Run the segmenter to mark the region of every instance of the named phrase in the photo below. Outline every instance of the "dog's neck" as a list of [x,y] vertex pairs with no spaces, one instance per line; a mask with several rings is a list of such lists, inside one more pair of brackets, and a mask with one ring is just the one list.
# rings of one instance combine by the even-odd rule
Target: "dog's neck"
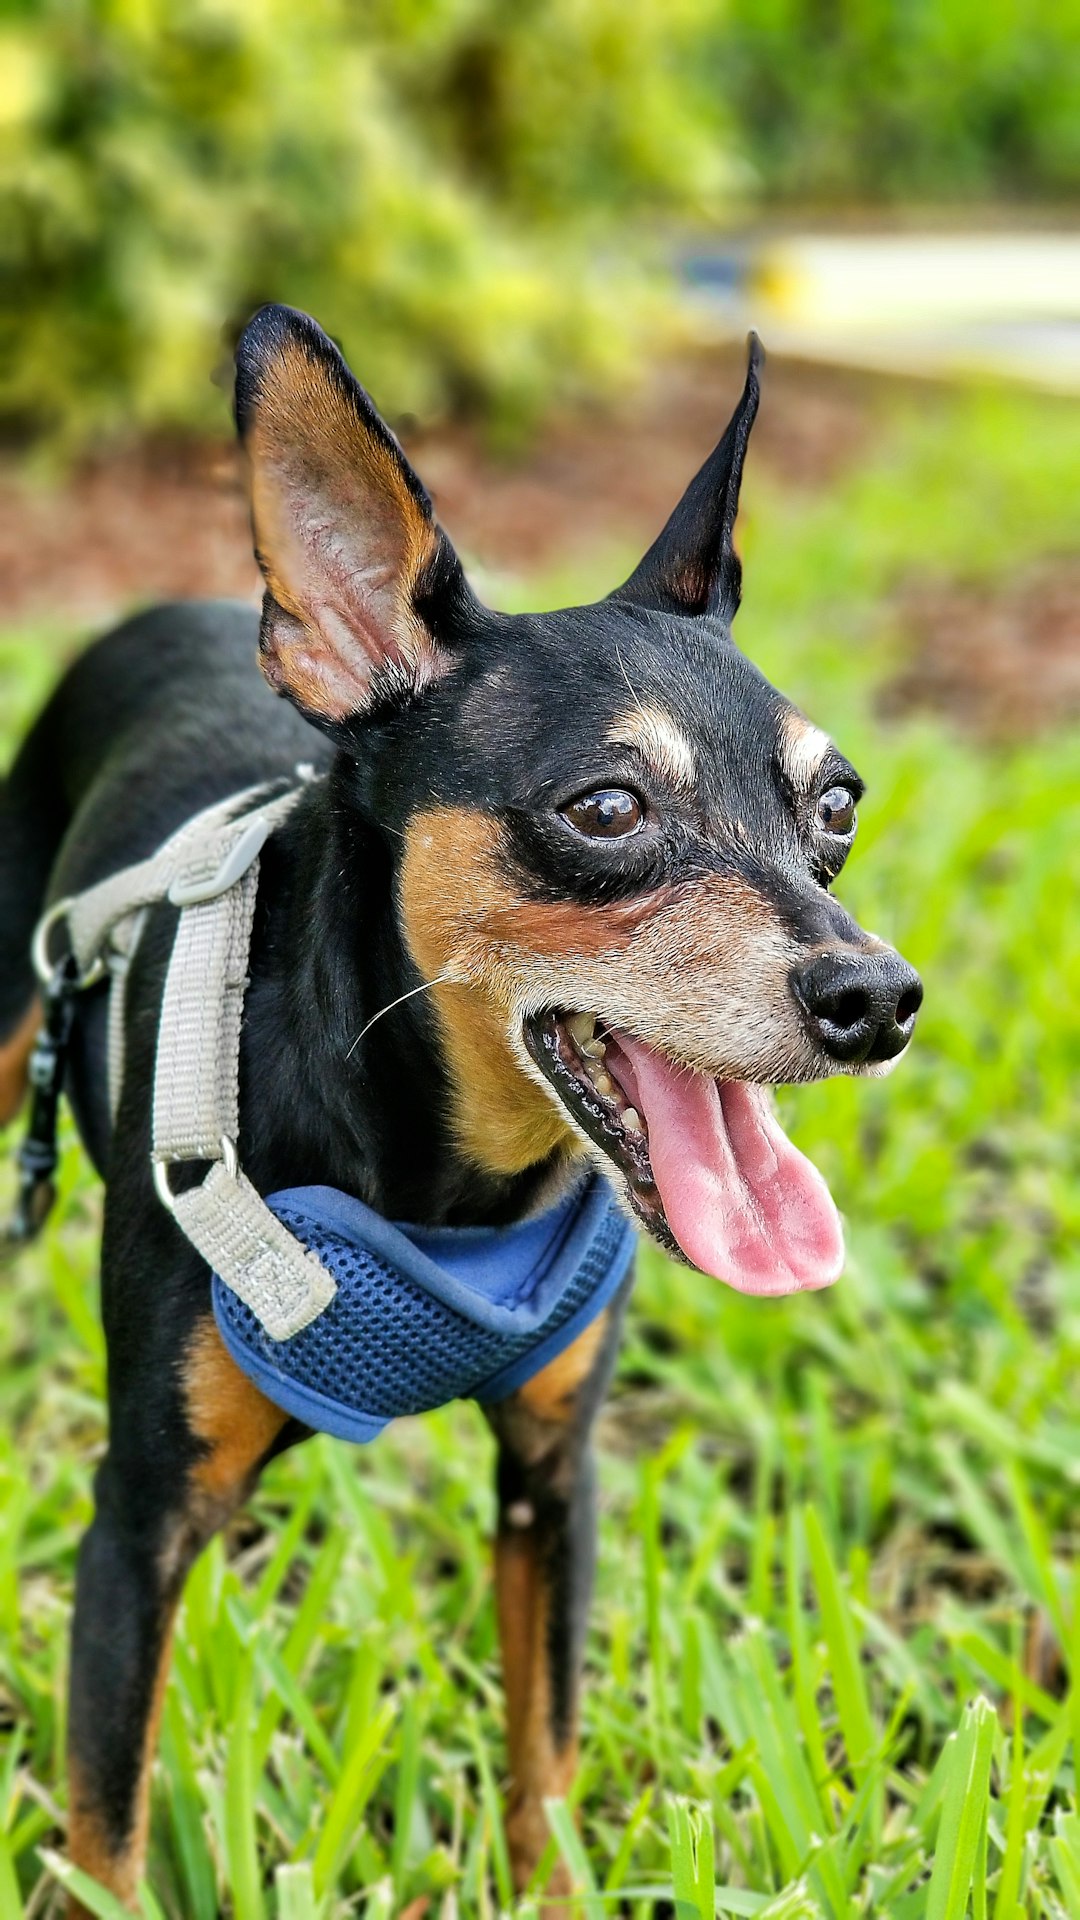
[[261,1185],[326,1184],[353,1192],[390,1218],[429,1223],[494,1224],[521,1218],[553,1189],[551,1167],[543,1163],[511,1177],[495,1176],[466,1159],[449,1122],[454,1100],[435,1013],[423,992],[383,1011],[421,982],[402,935],[395,903],[394,840],[359,811],[346,767],[340,763],[304,795],[295,812],[264,850],[245,1016],[244,1046],[260,1056],[258,1083],[275,1088],[270,1100],[242,1117]]

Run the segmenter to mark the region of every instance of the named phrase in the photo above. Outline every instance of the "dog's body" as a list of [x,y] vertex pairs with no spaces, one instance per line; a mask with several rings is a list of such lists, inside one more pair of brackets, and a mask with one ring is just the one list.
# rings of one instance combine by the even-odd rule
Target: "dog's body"
[[[415,476],[331,347],[308,321],[275,308],[256,318],[241,345],[238,413],[250,464],[257,549],[269,585],[260,636],[267,678],[295,704],[275,700],[253,671],[257,618],[229,604],[157,608],[110,634],[73,667],[25,745],[0,797],[0,1106],[15,1107],[33,1026],[29,937],[42,908],[143,857],[207,803],[314,761],[322,772],[263,850],[242,1037],[240,1133],[245,1171],[261,1193],[306,1183],[338,1186],[393,1219],[453,1225],[510,1223],[558,1196],[586,1151],[599,1159],[660,1242],[756,1291],[825,1284],[839,1265],[827,1212],[808,1171],[749,1095],[753,1084],[884,1066],[910,1037],[919,984],[894,954],[858,930],[824,890],[848,843],[858,780],[829,744],[738,655],[727,637],[740,586],[731,535],[757,368],[726,438],[632,581],[600,607],[510,620],[475,601]],[[191,1560],[245,1497],[266,1459],[303,1435],[228,1359],[211,1314],[207,1268],[153,1192],[149,1116],[158,1015],[176,915],[166,906],[150,915],[129,976],[123,1093],[113,1128],[105,1088],[105,987],[82,996],[69,1087],[87,1149],[107,1184],[102,1276],[111,1437],[79,1566],[70,1715],[70,1853],[128,1901],[144,1858],[148,1776],[173,1614]],[[576,1688],[593,1557],[589,1433],[614,1361],[625,1291],[568,1349],[489,1415],[499,1444],[497,1586],[509,1722],[510,1840],[517,1882],[526,1884],[547,1840],[542,1800],[567,1788],[573,1771]],[[698,1167],[684,1134],[695,1128],[729,1154],[735,1173]],[[732,1192],[759,1218],[733,1232]]]

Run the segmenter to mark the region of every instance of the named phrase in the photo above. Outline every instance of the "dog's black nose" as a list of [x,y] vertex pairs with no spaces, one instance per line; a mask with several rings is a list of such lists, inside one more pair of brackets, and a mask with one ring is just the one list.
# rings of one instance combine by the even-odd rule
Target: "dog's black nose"
[[896,1056],[908,1043],[923,996],[922,982],[914,969],[890,948],[863,952],[850,949],[820,955],[792,976],[792,986],[813,1036],[833,1059],[849,1065],[883,1062]]

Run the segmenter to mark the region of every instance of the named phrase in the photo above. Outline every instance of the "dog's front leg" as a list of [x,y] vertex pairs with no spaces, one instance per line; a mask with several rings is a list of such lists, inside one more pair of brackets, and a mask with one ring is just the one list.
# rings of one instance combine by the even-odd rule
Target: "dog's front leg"
[[[152,1315],[126,1339],[110,1342],[110,1446],[95,1485],[96,1511],[79,1558],[70,1683],[68,1851],[72,1861],[132,1907],[145,1860],[151,1770],[175,1613],[186,1574],[199,1551],[246,1496],[285,1419],[237,1370],[223,1347],[212,1319],[204,1313],[188,1319],[181,1339]],[[85,1912],[75,1901],[70,1920]]]
[[[579,1682],[595,1559],[595,1506],[591,1435],[616,1356],[627,1283],[614,1303],[554,1361],[508,1399],[486,1410],[499,1443],[497,1490],[496,1592],[506,1700],[509,1773],[507,1834],[515,1885],[521,1891],[532,1877],[550,1837],[542,1802],[567,1793],[576,1768]],[[572,1890],[561,1863],[549,1884],[549,1892],[562,1897]]]

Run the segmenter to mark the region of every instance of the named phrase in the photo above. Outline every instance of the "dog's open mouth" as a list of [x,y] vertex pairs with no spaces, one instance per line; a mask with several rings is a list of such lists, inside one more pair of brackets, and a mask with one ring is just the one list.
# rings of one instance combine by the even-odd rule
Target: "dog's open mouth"
[[769,1089],[739,1081],[717,1081],[677,1064],[638,1039],[600,1023],[593,1014],[548,1012],[527,1020],[524,1034],[529,1051],[581,1128],[609,1156],[624,1179],[634,1212],[655,1239],[705,1272],[746,1293],[779,1294],[826,1286],[837,1278],[844,1262],[840,1218],[821,1174],[788,1139],[773,1111]]

